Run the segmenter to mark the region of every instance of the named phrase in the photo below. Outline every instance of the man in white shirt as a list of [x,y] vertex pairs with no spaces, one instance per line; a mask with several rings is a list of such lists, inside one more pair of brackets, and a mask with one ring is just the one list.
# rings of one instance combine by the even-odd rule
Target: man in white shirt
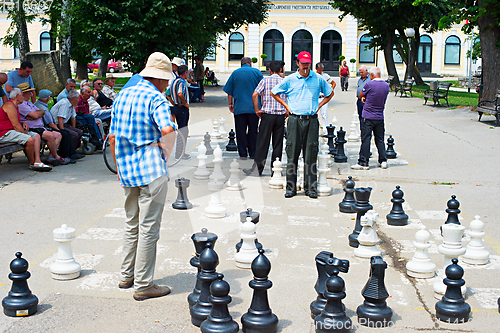
[[80,139],[83,134],[82,130],[76,128],[76,108],[79,98],[79,94],[75,90],[71,90],[68,94],[68,98],[63,98],[52,107],[51,113],[59,129],[64,129],[71,133],[75,149],[79,146]]
[[[328,126],[328,117],[329,103],[326,103],[321,107],[320,112],[321,117],[320,118],[321,122],[320,127],[322,129],[323,135],[327,134],[326,126]],[[318,62],[315,67],[316,67],[316,72],[321,76],[331,85],[332,89],[336,88],[336,84],[331,76],[326,73],[322,72],[324,71],[324,65],[320,62]],[[320,102],[324,99],[324,95],[320,93],[319,102]]]

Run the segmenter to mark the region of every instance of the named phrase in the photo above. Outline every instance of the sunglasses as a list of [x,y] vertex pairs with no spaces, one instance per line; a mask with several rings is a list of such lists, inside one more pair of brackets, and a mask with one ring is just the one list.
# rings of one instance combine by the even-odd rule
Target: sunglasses
[[104,83],[94,83],[97,85],[102,85]]

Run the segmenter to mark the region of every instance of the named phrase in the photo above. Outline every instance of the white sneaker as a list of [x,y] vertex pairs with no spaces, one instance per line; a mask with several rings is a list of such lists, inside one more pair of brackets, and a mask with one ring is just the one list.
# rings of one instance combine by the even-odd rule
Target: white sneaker
[[356,170],[369,170],[369,166],[364,166],[357,164],[353,165],[351,165],[351,169]]
[[387,167],[387,162],[385,161],[381,163],[380,162],[379,167],[381,167],[383,169],[387,169],[388,165]]

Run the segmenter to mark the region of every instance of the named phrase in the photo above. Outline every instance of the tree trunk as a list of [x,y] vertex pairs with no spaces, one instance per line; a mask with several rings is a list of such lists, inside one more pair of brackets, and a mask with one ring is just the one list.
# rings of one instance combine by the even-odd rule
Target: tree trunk
[[24,0],[18,0],[17,14],[16,23],[18,42],[19,55],[21,63],[27,60],[26,53],[30,52],[30,48],[28,36],[27,26],[25,18],[24,5]]
[[[489,15],[479,16],[478,22],[480,33],[480,37],[482,61],[483,89],[482,98],[485,100],[493,100],[498,89],[500,89],[500,49],[495,45],[500,39],[500,27],[490,13]],[[491,3],[485,5],[484,1],[479,0],[477,6],[481,7],[485,6],[487,8],[494,5]],[[487,13],[493,11],[489,10],[486,10]]]
[[61,53],[61,71],[62,75],[65,80],[72,77],[70,62],[71,58],[70,52],[71,42],[71,17],[69,14],[70,8],[70,4],[69,0],[62,0],[61,20],[64,25],[61,29],[60,49]]
[[420,44],[420,32],[418,28],[418,27],[415,28],[415,37],[412,41],[411,59],[410,66],[410,68],[413,70],[410,72],[411,76],[415,79],[415,84],[418,85],[423,85],[425,84],[417,67],[417,60],[418,52]]
[[97,76],[100,77],[105,77],[107,72],[108,63],[110,58],[109,54],[108,56],[102,57],[101,60],[98,71]]
[[88,67],[86,63],[77,62],[76,74],[76,78],[74,79],[79,80],[88,79]]
[[393,54],[394,41],[393,36],[390,35],[390,32],[386,31],[387,42],[383,49],[386,66],[387,72],[388,70],[388,75],[390,75],[394,77],[392,83],[393,84],[399,84],[399,79],[397,71],[395,65],[394,61]]
[[50,21],[50,30],[49,32],[51,40],[50,45],[50,50],[56,50],[57,41],[56,38],[58,31],[58,21],[56,17],[51,16]]

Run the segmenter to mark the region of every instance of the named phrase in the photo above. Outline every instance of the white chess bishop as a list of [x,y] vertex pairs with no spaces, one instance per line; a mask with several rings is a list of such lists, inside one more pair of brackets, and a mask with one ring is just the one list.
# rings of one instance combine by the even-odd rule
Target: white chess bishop
[[417,278],[432,278],[435,276],[436,266],[431,260],[429,255],[428,250],[431,245],[429,241],[431,235],[427,230],[425,226],[422,226],[420,230],[415,233],[415,239],[416,239],[413,243],[416,249],[413,258],[406,264],[407,274],[412,277]]
[[226,181],[226,177],[222,171],[222,166],[223,160],[222,151],[219,145],[217,144],[215,149],[214,150],[214,157],[213,161],[214,165],[214,169],[212,173],[209,177],[209,179],[213,180],[217,178],[219,181],[224,182]]
[[380,256],[381,252],[376,248],[376,245],[379,241],[376,231],[376,222],[379,216],[377,212],[373,210],[370,210],[361,217],[361,224],[363,227],[357,239],[359,243],[359,247],[354,250],[354,256],[361,258],[369,259],[373,256]]
[[206,161],[208,157],[206,154],[207,149],[206,148],[203,142],[198,146],[198,165],[197,169],[194,173],[194,178],[197,179],[201,180],[208,179],[210,175],[210,171],[207,169],[206,165]]
[[79,263],[77,263],[73,257],[71,246],[71,242],[75,239],[75,229],[68,227],[65,223],[61,227],[53,230],[54,240],[59,243],[57,257],[56,261],[50,266],[51,276],[57,280],[69,280],[78,278],[80,275],[81,267]]

